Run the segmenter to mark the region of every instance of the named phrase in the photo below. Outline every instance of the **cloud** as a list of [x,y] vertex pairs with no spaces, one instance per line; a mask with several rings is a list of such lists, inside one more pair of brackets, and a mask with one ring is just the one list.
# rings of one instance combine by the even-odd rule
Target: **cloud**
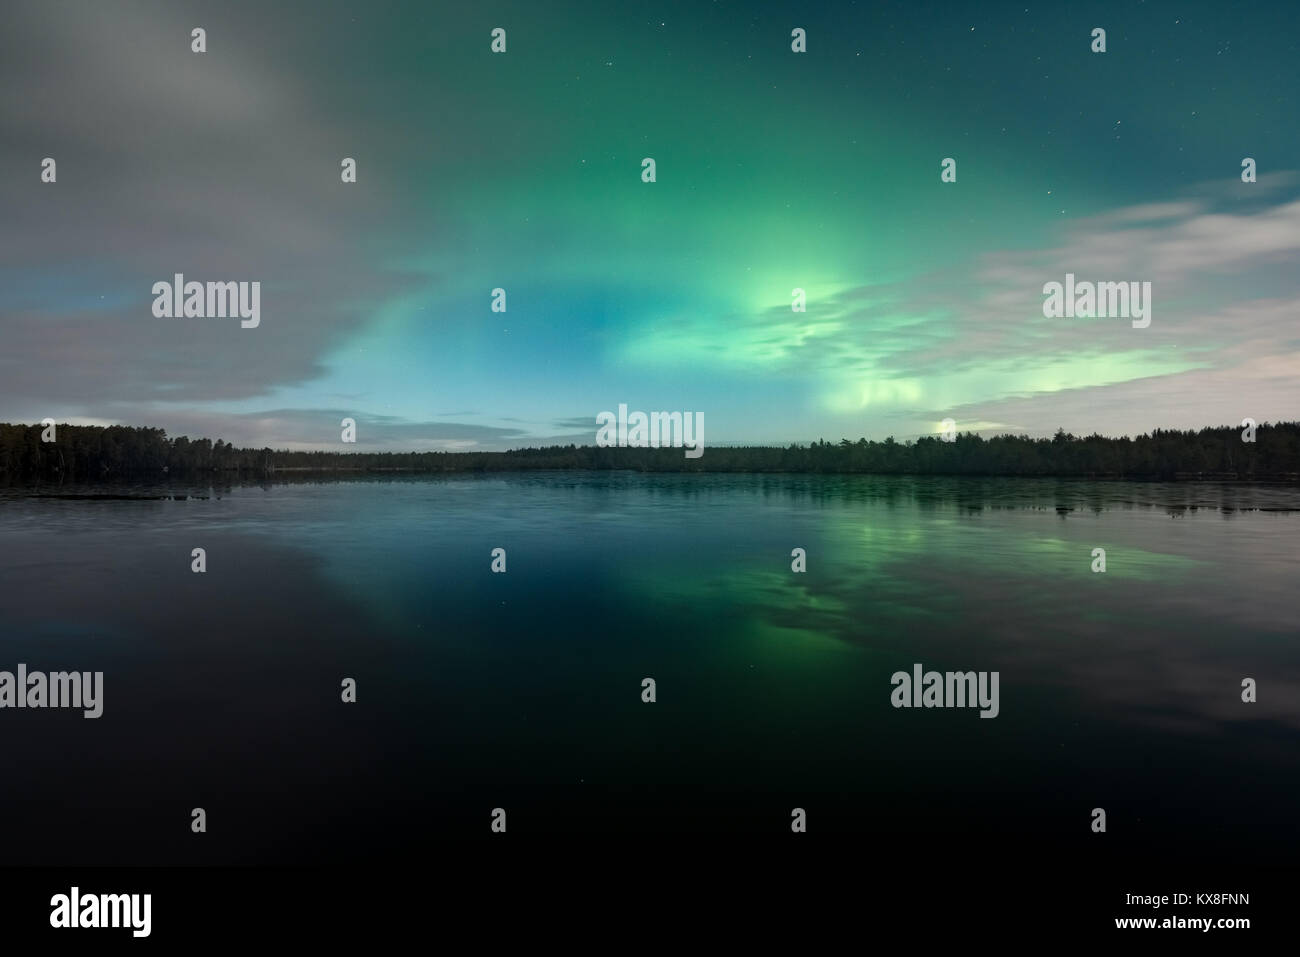
[[[232,413],[197,410],[140,409],[127,406],[119,408],[124,414],[114,420],[126,424],[145,421],[165,429],[171,437],[183,435],[221,439],[238,447],[286,449],[331,449],[339,451],[425,451],[490,448],[525,440],[528,434],[520,429],[442,421],[409,421],[396,417],[344,409],[273,409],[251,413]],[[357,424],[355,445],[341,442],[342,419],[351,417]]]
[[[669,343],[677,357],[706,359],[773,377],[797,377],[819,382],[821,407],[833,413],[856,416],[868,410],[878,433],[927,434],[939,418],[1006,423],[1009,429],[1049,433],[1061,424],[1131,433],[1133,420],[1175,427],[1294,417],[1294,380],[1300,368],[1300,307],[1295,278],[1300,272],[1300,200],[1279,196],[1279,187],[1295,177],[1278,173],[1263,202],[1256,195],[1202,190],[1195,198],[1125,207],[1073,222],[1046,248],[989,251],[957,270],[920,274],[897,282],[842,288],[809,301],[806,313],[793,313],[788,304],[717,319],[688,315],[661,317],[641,328],[626,355],[660,361],[654,342]],[[1079,280],[1152,282],[1152,325],[1139,331],[1126,318],[1054,320],[1042,316],[1043,285],[1071,273]]]
[[574,430],[580,433],[589,433],[594,436],[597,427],[595,414],[586,416],[577,416],[567,419],[556,420],[552,424],[555,429]]
[[[5,347],[0,353],[0,414],[10,417],[39,408],[95,415],[99,402],[129,396],[144,401],[165,397],[197,403],[271,396],[277,389],[322,377],[330,354],[370,322],[384,304],[427,287],[429,276],[384,268],[381,257],[389,243],[438,242],[438,231],[402,213],[409,199],[366,165],[356,186],[340,183],[339,162],[343,155],[388,153],[387,144],[406,136],[401,126],[380,128],[377,119],[350,116],[346,134],[331,113],[328,72],[268,57],[263,37],[302,29],[290,11],[277,23],[254,11],[208,10],[201,16],[166,4],[72,4],[54,14],[46,4],[16,3],[5,8],[8,25],[1,38],[0,160],[11,174],[0,180],[6,227],[0,234],[0,301]],[[261,281],[263,322],[253,331],[224,320],[161,320],[151,316],[152,284],[179,272],[192,280]],[[208,53],[190,52],[190,30],[198,22],[208,29]],[[58,162],[58,183],[39,183],[39,160],[48,155]]]
[[[618,269],[620,295],[591,297],[592,320],[557,317],[608,345],[605,370],[591,362],[592,382],[610,370],[736,387],[711,415],[759,418],[784,432],[924,433],[943,417],[1050,432],[1066,413],[1107,423],[1239,420],[1234,402],[1258,419],[1291,415],[1282,387],[1294,368],[1300,217],[1296,172],[1268,170],[1256,185],[1225,179],[1067,223],[1045,248],[995,250],[964,263],[887,282],[865,282],[870,266],[810,291],[807,314],[756,295],[740,265],[758,251],[753,282],[766,292],[791,288],[781,269],[813,261],[829,275],[874,245],[788,251],[783,213],[767,214],[723,187],[692,200],[691,222],[730,244],[698,265],[672,243],[657,243],[638,203],[612,199],[585,179],[554,179],[542,203],[527,169],[570,169],[585,126],[544,139],[557,120],[546,111],[561,83],[525,93],[506,69],[495,69],[482,86],[446,84],[485,59],[483,49],[444,44],[434,68],[412,69],[409,58],[426,53],[411,36],[443,15],[414,9],[376,17],[322,16],[308,3],[270,9],[131,2],[49,4],[15,0],[0,38],[1,205],[7,226],[0,234],[0,419],[35,421],[47,415],[161,424],[201,418],[215,437],[309,441],[291,428],[316,429],[315,420],[288,416],[258,427],[242,416],[257,403],[290,410],[342,402],[378,409],[489,407],[478,393],[418,394],[418,374],[396,387],[384,379],[394,354],[423,371],[423,348],[488,355],[486,332],[458,314],[486,240],[512,252],[511,269],[582,275],[577,295]],[[1041,286],[1068,272],[1085,279],[1147,279],[1155,285],[1152,327],[1134,331],[1124,321],[1043,320]],[[150,315],[151,285],[179,271],[195,280],[260,280],[263,323],[253,331],[224,320],[159,320]],[[542,399],[536,423],[492,420],[486,432],[411,434],[411,441],[515,442],[544,429],[558,439],[587,440],[594,424],[557,415]],[[450,379],[457,384],[517,381],[514,355]],[[636,255],[591,251],[592,236],[605,229],[634,229]],[[359,183],[340,184],[338,161],[358,157]],[[38,182],[43,155],[60,163],[56,186]],[[573,359],[556,373],[580,390],[584,365]],[[190,53],[190,29],[206,27],[209,53]],[[656,294],[674,305],[641,319],[638,309]],[[665,272],[690,293],[661,293]],[[571,390],[556,401],[561,410],[583,407]],[[476,417],[467,412],[435,416],[445,426]],[[427,330],[443,321],[459,323],[454,336]],[[383,36],[385,57],[372,56],[371,40]],[[391,105],[398,89],[418,107]],[[707,284],[691,278],[716,266]],[[527,94],[540,109],[518,107]]]

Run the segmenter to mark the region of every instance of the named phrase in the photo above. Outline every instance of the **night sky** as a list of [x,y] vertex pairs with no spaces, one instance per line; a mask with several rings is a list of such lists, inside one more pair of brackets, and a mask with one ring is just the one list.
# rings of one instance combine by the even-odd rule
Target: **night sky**
[[[963,431],[1118,434],[1296,418],[1300,361],[1300,4],[1041,4],[805,3],[8,3],[0,49],[0,421],[143,425],[255,447],[338,448],[341,418],[358,421],[358,449],[494,449],[595,440],[595,415],[618,407],[702,412],[707,445],[932,434],[950,416]],[[155,319],[150,288],[180,272],[190,281],[261,281],[261,326],[243,330],[236,319]],[[1152,282],[1152,325],[1139,330],[1123,318],[1045,319],[1042,286],[1069,273],[1083,280]],[[357,159],[358,182],[340,182],[341,158]],[[207,30],[207,53],[190,52],[192,28]],[[492,28],[507,30],[507,53],[490,52]],[[57,160],[57,183],[40,182],[42,158]],[[1257,160],[1258,182],[1241,182],[1242,158]],[[791,52],[792,28],[807,30],[807,53]],[[1091,52],[1093,27],[1107,30],[1107,53]],[[939,181],[944,157],[957,160],[957,182]],[[493,288],[506,289],[508,312],[490,311]],[[807,290],[807,313],[791,312],[793,288]],[[655,158],[657,182],[641,182],[642,158]]]

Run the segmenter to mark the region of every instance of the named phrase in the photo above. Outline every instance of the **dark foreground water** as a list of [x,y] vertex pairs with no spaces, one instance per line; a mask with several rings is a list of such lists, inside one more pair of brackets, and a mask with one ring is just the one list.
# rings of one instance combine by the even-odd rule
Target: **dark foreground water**
[[[842,477],[535,473],[503,476],[211,488],[11,489],[0,492],[0,669],[104,671],[104,717],[88,721],[75,711],[0,709],[0,864],[313,863],[404,854],[422,860],[446,840],[490,840],[491,809],[506,809],[508,833],[586,841],[608,835],[716,835],[758,841],[790,841],[791,809],[806,809],[809,834],[979,874],[1023,850],[1063,854],[1062,860],[1222,859],[1238,865],[1287,863],[1300,849],[1300,489],[1238,486]],[[982,720],[975,709],[893,709],[890,675],[924,669],[1000,672],[998,717]],[[203,496],[162,500],[34,498],[32,492]],[[207,809],[208,834],[190,833],[193,807]],[[358,703],[340,702],[342,678],[357,679]],[[190,572],[192,548],[207,549],[207,573]],[[1258,703],[1241,702],[1242,678],[1258,681]],[[1106,809],[1107,833],[1091,833],[1092,808]],[[495,547],[507,549],[507,573],[489,571]],[[807,549],[807,573],[790,571],[794,547]],[[656,679],[657,703],[641,702],[642,678]],[[1107,572],[1091,572],[1095,547],[1107,550]]]

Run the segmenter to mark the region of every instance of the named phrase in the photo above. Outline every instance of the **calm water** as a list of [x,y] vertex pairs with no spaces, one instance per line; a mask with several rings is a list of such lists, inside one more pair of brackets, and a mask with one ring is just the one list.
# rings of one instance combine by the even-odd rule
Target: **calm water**
[[[1294,814],[1300,798],[1300,489],[1046,481],[539,473],[488,477],[128,490],[187,499],[97,500],[33,497],[30,489],[0,490],[0,669],[104,671],[104,717],[92,722],[71,711],[1,710],[0,863],[294,863],[421,853],[451,839],[489,840],[490,809],[505,807],[511,835],[706,834],[788,840],[791,807],[807,808],[810,836],[858,835],[885,852],[938,850],[977,863],[1022,849],[1119,858],[1157,855],[1283,863],[1300,849]],[[1000,671],[1000,716],[981,720],[976,710],[891,708],[890,674],[918,663],[937,670]],[[207,809],[209,834],[190,834],[190,808]],[[1107,809],[1108,834],[1090,834],[1091,808]],[[358,704],[339,701],[341,678],[358,680]],[[190,573],[191,548],[207,549],[208,573]],[[1244,676],[1258,680],[1259,703],[1239,700]],[[641,703],[641,678],[657,679],[658,703]],[[507,574],[490,573],[492,548],[507,549]],[[807,574],[790,572],[792,548],[807,549]],[[1107,549],[1107,573],[1090,572],[1092,548]]]

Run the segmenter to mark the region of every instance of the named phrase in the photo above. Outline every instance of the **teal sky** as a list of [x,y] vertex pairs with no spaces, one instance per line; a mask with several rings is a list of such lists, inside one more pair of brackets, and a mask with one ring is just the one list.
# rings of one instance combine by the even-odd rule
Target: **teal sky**
[[[340,418],[357,419],[359,448],[503,448],[595,440],[597,412],[618,407],[703,413],[706,444],[925,435],[950,416],[966,430],[1119,434],[1295,417],[1300,354],[1300,169],[1294,3],[1252,5],[1249,15],[1219,4],[838,4],[690,3],[642,4],[319,4],[18,4],[0,48],[5,218],[0,275],[0,421],[122,422],[256,446],[338,448]],[[261,323],[153,317],[151,285],[181,271],[191,280],[261,281]],[[1139,330],[1124,318],[1044,319],[1042,286],[1070,272],[1080,280],[1152,282],[1152,325]],[[341,158],[357,159],[358,183],[340,183]],[[191,28],[207,30],[207,53],[190,52]],[[57,183],[40,182],[40,161],[57,159]],[[492,28],[507,30],[507,52],[490,52]],[[1107,30],[1107,52],[1090,52],[1092,28]],[[1241,182],[1242,158],[1257,161],[1258,182]],[[957,182],[940,182],[943,158],[957,160]],[[807,30],[807,53],[791,52],[793,28]],[[641,182],[642,158],[655,158],[657,182]],[[807,312],[791,311],[793,288],[807,290]],[[495,287],[506,289],[507,312],[490,311]]]

